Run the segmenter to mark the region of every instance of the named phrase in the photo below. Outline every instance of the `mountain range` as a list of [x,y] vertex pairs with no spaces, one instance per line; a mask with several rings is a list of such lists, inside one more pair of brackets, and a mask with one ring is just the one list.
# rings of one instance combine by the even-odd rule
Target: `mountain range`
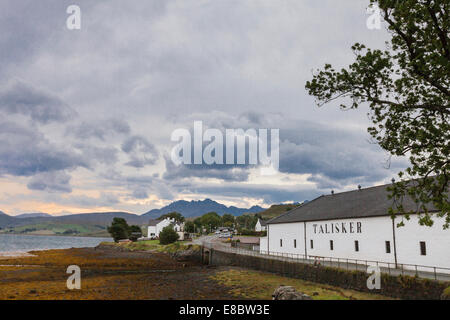
[[196,201],[194,200],[190,201],[186,201],[182,200],[176,201],[162,208],[158,209],[154,209],[147,212],[142,215],[143,217],[152,218],[157,218],[164,214],[169,213],[175,211],[181,213],[185,217],[194,217],[203,215],[205,213],[211,212],[215,212],[221,215],[226,213],[231,214],[234,216],[238,216],[247,213],[257,213],[262,211],[266,209],[259,206],[253,206],[250,208],[240,208],[233,206],[228,207],[210,199]]
[[114,217],[119,217],[123,218],[130,224],[142,225],[146,224],[148,220],[158,218],[162,215],[173,211],[177,211],[187,218],[192,217],[200,216],[206,213],[213,211],[221,215],[228,213],[237,216],[246,213],[258,213],[265,209],[258,206],[254,206],[250,208],[240,208],[232,206],[226,206],[210,199],[196,201],[176,201],[166,206],[159,209],[154,209],[140,215],[124,212],[111,212],[91,213],[73,214],[62,216],[54,216],[44,213],[28,213],[15,216],[9,216],[0,210],[0,227],[1,231],[24,233],[55,234],[97,235],[107,235],[106,230],[106,226],[110,224]]

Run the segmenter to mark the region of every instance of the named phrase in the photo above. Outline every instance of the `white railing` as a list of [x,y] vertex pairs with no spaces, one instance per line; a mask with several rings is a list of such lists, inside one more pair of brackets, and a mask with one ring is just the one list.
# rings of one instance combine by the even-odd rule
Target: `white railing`
[[354,270],[367,271],[367,266],[378,266],[383,273],[395,275],[408,275],[417,276],[423,278],[431,278],[437,280],[441,280],[450,281],[450,268],[412,264],[397,263],[372,260],[319,256],[280,252],[266,251],[254,251],[242,248],[229,247],[219,243],[213,243],[203,242],[204,248],[212,248],[216,250],[251,256],[255,256],[268,259],[272,259],[309,264],[317,266],[321,265],[324,266],[342,268],[348,270]]

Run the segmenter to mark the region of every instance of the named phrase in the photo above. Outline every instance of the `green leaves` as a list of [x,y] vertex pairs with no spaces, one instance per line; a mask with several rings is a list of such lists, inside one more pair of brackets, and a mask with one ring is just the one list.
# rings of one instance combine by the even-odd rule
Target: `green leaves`
[[[445,218],[445,229],[450,226],[449,192],[450,150],[450,104],[450,77],[449,2],[445,0],[402,0],[370,0],[378,5],[392,37],[390,41],[390,51],[372,50],[358,43],[351,46],[356,59],[354,63],[338,72],[329,63],[315,74],[312,80],[305,83],[308,93],[316,97],[318,107],[337,99],[344,100],[340,105],[342,109],[353,109],[367,104],[370,109],[370,118],[374,124],[367,130],[376,142],[392,155],[409,157],[410,167],[398,174],[402,181],[395,184],[392,190],[392,215],[404,214],[406,219],[413,213],[420,213],[419,224],[429,226],[433,225],[432,214]],[[411,197],[417,204],[416,212],[405,212],[400,203],[405,196]],[[405,182],[413,178],[421,178],[409,183]]]

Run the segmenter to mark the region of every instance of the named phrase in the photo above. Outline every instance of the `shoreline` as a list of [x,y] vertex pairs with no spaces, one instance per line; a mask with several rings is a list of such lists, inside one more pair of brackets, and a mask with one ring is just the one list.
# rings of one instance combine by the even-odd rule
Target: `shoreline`
[[[35,257],[35,255],[31,254],[30,251],[41,251],[39,250],[30,250],[26,252],[17,251],[3,252],[0,251],[0,260],[8,259],[13,258],[33,257]],[[45,250],[50,250],[48,249],[42,249]]]
[[30,236],[38,236],[53,237],[51,236],[60,237],[67,237],[86,238],[94,238],[113,239],[111,238],[110,238],[102,236],[94,236],[76,235],[72,235],[54,234],[33,234],[15,233],[10,233],[0,232],[0,236],[3,235],[11,235]]

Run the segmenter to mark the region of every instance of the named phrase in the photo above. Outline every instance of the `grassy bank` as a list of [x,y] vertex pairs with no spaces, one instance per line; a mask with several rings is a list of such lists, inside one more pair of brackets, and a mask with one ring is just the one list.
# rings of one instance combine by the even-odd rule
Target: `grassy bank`
[[145,241],[129,242],[122,243],[108,242],[101,242],[100,246],[122,249],[133,252],[138,251],[146,251],[153,252],[168,253],[170,254],[192,249],[195,250],[200,250],[200,246],[196,245],[188,244],[185,242],[176,242],[171,244],[165,245],[161,245],[158,240],[143,240]]
[[324,285],[292,278],[285,277],[263,272],[236,268],[231,268],[228,270],[218,272],[211,278],[221,285],[227,287],[230,293],[237,298],[250,299],[271,299],[274,291],[279,285],[287,285],[295,287],[298,291],[312,296],[314,300],[378,300],[393,299],[382,295],[359,292],[354,290],[348,290],[332,286]]

